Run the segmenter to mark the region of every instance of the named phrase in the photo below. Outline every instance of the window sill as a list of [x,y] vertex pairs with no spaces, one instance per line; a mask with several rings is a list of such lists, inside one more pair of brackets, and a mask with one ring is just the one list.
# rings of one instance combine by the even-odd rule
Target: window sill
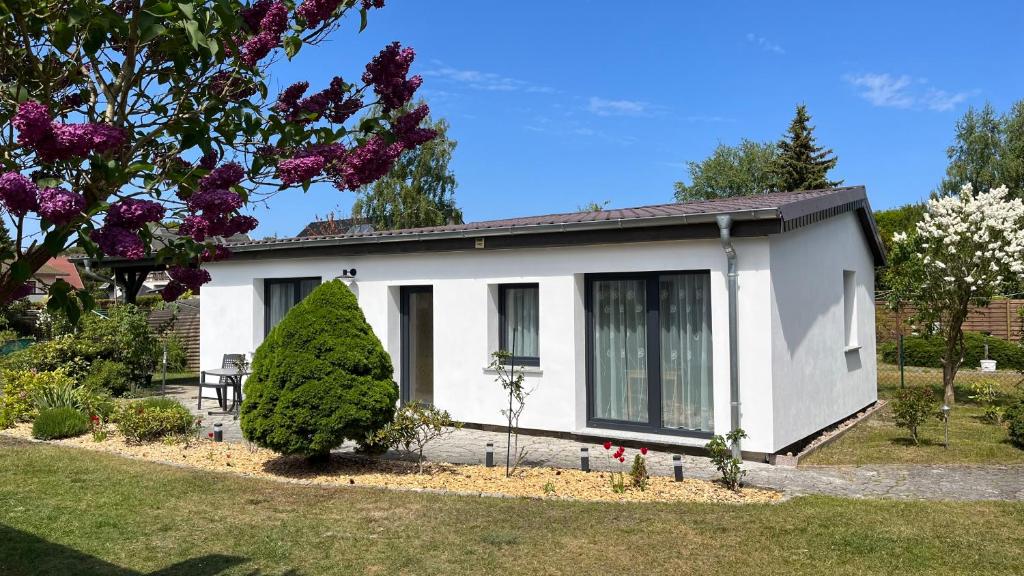
[[[515,367],[516,371],[520,372],[525,375],[534,376],[539,376],[543,374],[543,369],[538,366],[530,366],[516,365]],[[496,375],[498,372],[497,370],[488,366],[483,368],[483,372],[486,374],[492,374]]]
[[856,345],[852,346],[846,346],[844,349],[844,353],[856,352],[858,351],[863,347],[860,345]]

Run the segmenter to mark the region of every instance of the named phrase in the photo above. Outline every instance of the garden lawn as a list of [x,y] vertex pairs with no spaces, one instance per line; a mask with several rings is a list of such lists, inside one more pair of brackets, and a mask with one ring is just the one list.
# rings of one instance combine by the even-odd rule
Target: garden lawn
[[358,488],[309,487],[159,465],[83,450],[21,442],[0,437],[0,573],[10,576],[33,574],[294,574],[708,574],[1009,574],[1017,572],[1024,543],[1024,503],[956,503],[879,501],[805,497],[774,505],[608,504],[447,496]]
[[[986,378],[996,383],[1002,395],[999,403],[1005,407],[1018,392],[1015,387],[1021,376],[1015,372],[999,372],[987,377],[976,371],[962,371],[958,376],[956,394],[958,403],[951,412],[949,426],[949,448],[944,447],[944,423],[938,418],[930,419],[919,429],[920,445],[914,447],[907,430],[896,426],[890,404],[869,419],[860,423],[836,441],[820,449],[801,461],[801,464],[821,465],[900,464],[1024,464],[1024,451],[1010,444],[1005,424],[994,424],[983,420],[984,408],[968,401],[967,383]],[[906,386],[931,386],[935,393],[937,409],[942,397],[941,370],[914,368],[906,372]],[[895,367],[879,364],[879,397],[892,401],[899,389],[899,375]]]

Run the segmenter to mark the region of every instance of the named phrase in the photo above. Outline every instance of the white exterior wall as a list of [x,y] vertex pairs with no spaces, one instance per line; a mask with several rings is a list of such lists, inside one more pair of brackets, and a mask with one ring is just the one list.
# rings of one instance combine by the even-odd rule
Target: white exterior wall
[[[874,306],[874,261],[856,214],[852,212],[782,234],[771,236],[771,326],[774,423],[774,436],[770,452],[776,451],[858,411],[877,399]],[[859,348],[846,351],[843,270],[855,271],[856,289],[855,316]],[[748,404],[744,414],[751,412]]]
[[[591,429],[586,427],[584,277],[585,273],[678,270],[711,270],[715,424],[716,433],[726,433],[730,422],[727,291],[724,252],[717,240],[693,240],[636,244],[371,256],[224,261],[207,265],[213,279],[202,290],[201,366],[218,367],[223,353],[254,351],[263,339],[263,279],[320,276],[326,282],[345,269],[358,269],[355,291],[369,323],[393,358],[396,382],[400,373],[399,287],[405,285],[433,285],[434,327],[434,402],[459,420],[484,424],[502,424],[500,410],[506,400],[494,374],[485,370],[497,341],[496,284],[538,282],[540,297],[540,370],[527,375],[527,384],[536,386],[521,420],[522,427],[702,446],[706,440]],[[743,403],[743,427],[750,436],[743,450],[769,451],[774,444],[772,420],[772,313],[768,239],[736,239],[739,271],[740,372]]]

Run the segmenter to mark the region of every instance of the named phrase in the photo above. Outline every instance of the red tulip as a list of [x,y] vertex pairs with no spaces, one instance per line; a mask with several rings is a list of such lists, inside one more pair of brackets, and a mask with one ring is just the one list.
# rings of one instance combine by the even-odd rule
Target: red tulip
[[646,455],[648,452],[648,448],[644,447],[640,449],[640,451],[642,455]]
[[611,448],[612,444],[610,441],[606,441],[603,445],[604,449],[608,450]]
[[214,437],[214,433],[213,432],[209,432],[208,435],[209,438],[213,438]]
[[624,457],[620,457],[619,460],[620,462],[624,462],[625,460],[625,458]]

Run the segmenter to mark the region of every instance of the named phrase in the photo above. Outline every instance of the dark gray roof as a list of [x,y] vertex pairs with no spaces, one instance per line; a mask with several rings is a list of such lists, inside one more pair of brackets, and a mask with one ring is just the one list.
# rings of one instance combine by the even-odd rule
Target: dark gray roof
[[[434,248],[440,250],[473,249],[473,243],[466,244],[467,239],[486,238],[487,247],[572,244],[717,236],[716,216],[730,214],[736,223],[735,236],[760,236],[787,231],[850,211],[857,211],[877,264],[884,264],[884,252],[863,186],[841,188],[779,193],[691,202],[681,202],[629,208],[588,211],[521,217],[461,224],[399,230],[350,230],[343,234],[314,235],[227,243],[234,254],[243,255],[283,250],[298,256],[293,250],[317,248],[319,253],[334,247],[334,253],[361,253],[411,251]],[[546,238],[565,232],[577,232],[576,239],[542,243],[539,238],[532,243],[496,238],[510,236],[538,235]],[[419,247],[373,249],[370,245],[415,242]],[[597,235],[596,231],[633,230],[633,235]],[[668,230],[680,227],[700,228],[688,232],[676,231],[673,236]],[[657,229],[655,234],[639,235],[639,229]]]

